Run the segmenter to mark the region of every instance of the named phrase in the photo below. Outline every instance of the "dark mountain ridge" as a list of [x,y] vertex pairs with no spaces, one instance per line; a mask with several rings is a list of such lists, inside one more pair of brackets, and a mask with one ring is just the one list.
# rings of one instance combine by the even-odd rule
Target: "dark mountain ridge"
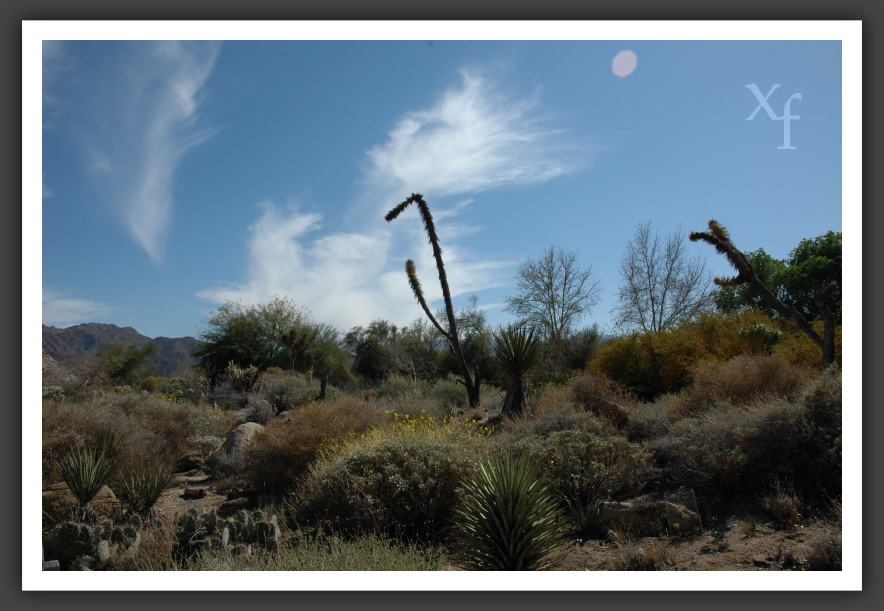
[[114,343],[126,343],[142,346],[152,342],[158,347],[151,359],[159,376],[171,377],[182,373],[197,362],[190,354],[198,348],[200,342],[194,337],[173,338],[163,337],[151,338],[141,334],[133,328],[101,323],[87,323],[64,328],[42,325],[42,348],[58,361],[62,362],[76,359],[95,360],[100,350]]

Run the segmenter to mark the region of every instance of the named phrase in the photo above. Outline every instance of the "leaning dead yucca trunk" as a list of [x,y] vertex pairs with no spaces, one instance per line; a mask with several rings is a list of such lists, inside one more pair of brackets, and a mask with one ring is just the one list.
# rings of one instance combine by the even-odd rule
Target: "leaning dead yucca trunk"
[[464,356],[458,335],[457,324],[438,237],[429,207],[420,193],[412,193],[412,195],[394,208],[385,217],[386,222],[391,222],[412,203],[416,204],[430,242],[437,267],[448,323],[448,329],[443,328],[433,315],[425,299],[413,260],[406,261],[406,274],[411,288],[418,302],[434,326],[447,340],[456,359],[463,378],[462,382],[467,390],[469,407],[473,408],[478,406],[480,401],[480,381],[478,371],[471,372]]
[[463,568],[469,570],[545,570],[553,568],[558,564],[562,553],[561,512],[547,487],[545,477],[541,476],[539,466],[523,455],[517,458],[497,456],[480,463],[475,473],[464,484],[466,495],[461,506],[455,510],[454,517],[458,539],[457,562]]

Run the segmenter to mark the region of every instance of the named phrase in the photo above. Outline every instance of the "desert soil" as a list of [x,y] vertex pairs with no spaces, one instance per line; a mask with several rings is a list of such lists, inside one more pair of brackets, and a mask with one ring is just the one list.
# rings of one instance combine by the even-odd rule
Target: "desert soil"
[[[574,540],[569,544],[562,571],[609,570],[621,566],[639,552],[647,558],[665,560],[668,570],[685,571],[768,571],[794,568],[816,543],[840,532],[837,525],[823,522],[814,522],[784,530],[778,529],[770,522],[755,521],[742,517],[732,517],[705,528],[703,533],[690,538],[666,537],[625,537],[610,533],[610,537],[604,539]],[[213,480],[203,472],[196,470],[185,473],[176,474],[154,507],[158,517],[170,519],[192,507],[199,513],[220,507],[228,498],[215,490]],[[200,498],[192,498],[184,494],[186,489],[204,489],[207,494]]]

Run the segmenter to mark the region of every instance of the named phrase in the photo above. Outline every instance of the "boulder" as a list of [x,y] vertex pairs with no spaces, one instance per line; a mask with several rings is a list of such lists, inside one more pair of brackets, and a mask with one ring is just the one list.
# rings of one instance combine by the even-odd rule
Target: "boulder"
[[644,535],[683,534],[700,523],[700,516],[686,507],[670,502],[649,497],[643,497],[626,501],[601,501],[597,507],[597,517],[600,527]]
[[230,432],[219,450],[214,453],[207,459],[206,464],[215,471],[234,471],[237,465],[242,459],[244,449],[248,444],[257,432],[265,428],[261,425],[250,421],[239,425]]

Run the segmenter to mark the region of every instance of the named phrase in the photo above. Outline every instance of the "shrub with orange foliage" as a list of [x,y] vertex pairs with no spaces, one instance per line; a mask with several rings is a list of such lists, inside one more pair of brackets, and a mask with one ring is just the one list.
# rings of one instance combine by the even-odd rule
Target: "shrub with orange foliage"
[[[740,329],[756,324],[769,326],[782,332],[782,339],[772,348],[772,353],[780,356],[788,362],[820,371],[824,368],[819,349],[805,334],[795,330],[789,322],[778,321],[758,311],[745,311],[733,313],[707,312],[675,328],[660,332],[637,333],[627,336],[614,338],[600,348],[588,366],[588,372],[602,374],[621,384],[642,399],[651,400],[664,393],[673,393],[685,388],[691,383],[695,365],[704,361],[724,362],[742,354],[751,353],[750,341],[740,335]],[[836,334],[836,351],[839,362],[841,353],[841,332],[839,327]]]

